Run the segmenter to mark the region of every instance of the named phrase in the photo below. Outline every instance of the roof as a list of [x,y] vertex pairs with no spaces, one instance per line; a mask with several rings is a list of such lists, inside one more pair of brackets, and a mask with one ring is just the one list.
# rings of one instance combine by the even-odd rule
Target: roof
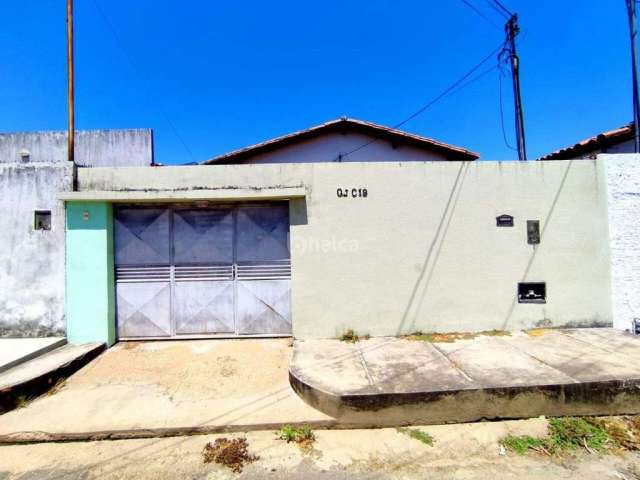
[[343,117],[339,119],[332,120],[316,126],[281,136],[227,153],[204,161],[203,164],[234,163],[255,155],[272,151],[290,145],[314,138],[329,132],[340,132],[353,131],[366,134],[399,144],[411,145],[443,154],[449,160],[475,160],[479,158],[479,154],[466,149],[448,144],[429,138],[405,132],[366,121]]
[[633,138],[633,122],[622,127],[599,134],[581,141],[571,146],[557,150],[538,159],[539,160],[561,160],[574,159],[585,155],[596,150],[602,150],[612,146],[629,140]]

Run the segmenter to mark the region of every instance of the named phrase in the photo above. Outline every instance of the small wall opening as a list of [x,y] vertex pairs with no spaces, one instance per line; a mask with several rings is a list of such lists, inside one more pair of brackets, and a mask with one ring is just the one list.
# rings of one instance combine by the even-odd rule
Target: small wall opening
[[518,303],[546,303],[546,283],[542,282],[523,282],[518,284]]
[[536,245],[540,243],[540,229],[539,220],[527,220],[527,240],[528,244],[532,245]]
[[51,210],[36,210],[34,213],[34,230],[51,230]]

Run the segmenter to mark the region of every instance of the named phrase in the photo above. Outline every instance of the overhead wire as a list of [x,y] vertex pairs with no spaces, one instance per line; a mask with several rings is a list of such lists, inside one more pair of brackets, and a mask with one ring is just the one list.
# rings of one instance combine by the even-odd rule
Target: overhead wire
[[[499,46],[494,49],[486,56],[463,75],[435,97],[406,118],[392,126],[391,129],[397,129],[420,115],[430,108],[442,99],[454,92],[469,85],[471,82],[464,83],[488,61],[492,58],[499,52],[503,50],[505,42],[501,42]],[[339,155],[336,160],[340,161],[345,157],[350,155],[378,141],[378,138],[374,138],[345,153]]]
[[[116,43],[129,63],[133,71],[138,77],[140,81],[144,82],[144,79],[136,64],[118,35],[117,31],[99,4],[97,0],[93,0],[94,5],[99,14],[114,37]],[[177,138],[193,161],[196,162],[196,158],[184,139],[180,134],[167,112],[167,111],[160,107],[159,109],[176,138]]]
[[510,18],[510,15],[505,14],[505,11],[499,7],[491,0],[485,0],[486,3],[494,10],[499,14],[506,19]]
[[498,0],[493,0],[493,3],[497,5],[509,18],[513,16],[513,13],[509,10]]
[[469,8],[479,16],[496,28],[500,30],[501,30],[501,27],[495,22],[490,18],[484,14],[484,13],[468,0],[461,0],[461,2]]

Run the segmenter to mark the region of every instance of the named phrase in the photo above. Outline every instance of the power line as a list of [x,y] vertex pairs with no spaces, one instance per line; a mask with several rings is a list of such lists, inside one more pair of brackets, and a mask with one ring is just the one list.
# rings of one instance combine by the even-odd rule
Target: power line
[[499,14],[505,18],[506,19],[507,19],[511,16],[509,15],[505,15],[505,11],[498,7],[493,1],[489,0],[485,0],[488,5]]
[[497,5],[501,11],[502,10],[508,17],[513,17],[513,13],[506,8],[499,0],[493,0],[493,3]]
[[[130,64],[132,69],[140,81],[145,81],[140,71],[125,47],[125,45],[121,40],[115,28],[100,6],[97,0],[93,0],[96,9],[111,32],[115,39],[118,46]],[[193,161],[197,161],[195,157],[171,120],[166,110],[159,107],[160,111],[176,137],[183,146]]]
[[475,6],[467,0],[461,0],[462,3],[468,7],[479,16],[496,28],[501,30],[501,27],[491,19]]
[[[443,98],[454,92],[459,87],[477,71],[483,65],[492,58],[499,52],[504,49],[504,41],[496,48],[462,76],[448,87],[442,92],[420,108],[400,122],[392,126],[391,129],[396,129],[400,127],[423,113]],[[379,139],[375,138],[343,154],[339,155],[338,159],[341,159],[358,151],[378,141]],[[468,85],[471,82],[467,82],[464,86]]]

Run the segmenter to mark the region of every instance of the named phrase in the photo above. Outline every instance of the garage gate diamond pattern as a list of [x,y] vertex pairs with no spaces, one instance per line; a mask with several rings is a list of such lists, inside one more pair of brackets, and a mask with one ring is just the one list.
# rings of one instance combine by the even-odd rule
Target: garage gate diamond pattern
[[115,243],[118,334],[120,338],[174,338],[183,335],[212,335],[291,334],[289,225],[287,204],[273,203],[211,208],[170,207],[164,208],[121,207],[115,211]]

